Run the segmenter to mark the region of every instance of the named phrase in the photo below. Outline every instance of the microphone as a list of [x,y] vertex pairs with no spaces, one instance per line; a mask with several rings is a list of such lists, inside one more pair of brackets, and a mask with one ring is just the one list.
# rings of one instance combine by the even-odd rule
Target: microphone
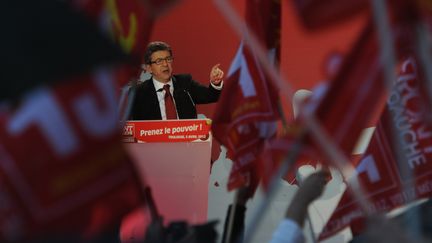
[[190,100],[194,107],[195,106],[196,106],[190,94],[187,90],[184,89],[183,92],[185,92],[188,96]]

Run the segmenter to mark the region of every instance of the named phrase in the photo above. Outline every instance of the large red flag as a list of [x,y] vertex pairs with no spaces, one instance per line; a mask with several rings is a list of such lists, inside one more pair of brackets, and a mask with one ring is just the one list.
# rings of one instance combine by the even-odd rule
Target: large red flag
[[[250,176],[255,176],[255,164],[265,139],[275,134],[276,128],[275,122],[280,116],[277,108],[278,96],[277,91],[270,83],[259,62],[253,52],[248,46],[241,44],[231,66],[226,83],[217,107],[212,128],[215,138],[222,144],[227,147],[229,156],[234,162],[227,188],[232,189],[244,185]],[[276,1],[260,1],[247,1],[246,21],[248,25],[264,46],[273,60],[278,61],[279,51],[280,19],[280,4]]]
[[116,100],[118,87],[114,79],[114,71],[106,70],[99,70],[89,75],[77,77],[64,84],[57,85],[53,88],[41,87],[25,96],[18,106],[3,112],[0,117],[0,195],[2,202],[0,209],[0,239],[8,241],[12,240],[39,239],[50,238],[54,233],[58,236],[72,236],[87,240],[105,230],[115,230],[123,216],[132,209],[143,203],[140,182],[128,157],[120,142]]
[[[426,119],[430,110],[425,99],[425,90],[421,88],[418,78],[420,73],[414,58],[409,58],[400,65],[401,72],[397,79],[394,90],[390,94],[386,109],[378,125],[368,149],[356,167],[356,174],[361,182],[368,198],[372,201],[373,211],[378,212],[385,212],[420,198],[430,197],[432,193],[431,187],[432,179],[432,167],[429,162],[432,158],[432,127]],[[354,198],[346,191],[321,235],[321,239],[328,237],[354,222],[358,230],[364,217]],[[400,151],[403,168],[399,168],[396,158],[398,154],[394,143],[398,143],[398,151]],[[408,170],[412,177],[406,177],[406,170]],[[390,127],[394,126],[394,134]]]
[[[14,99],[3,104],[0,116],[0,197],[2,202],[0,209],[0,240],[5,241],[23,241],[34,239],[42,241],[57,238],[88,240],[102,232],[109,231],[114,235],[121,218],[132,209],[142,204],[141,182],[135,173],[132,165],[120,142],[119,134],[120,130],[117,113],[117,92],[119,88],[116,79],[125,75],[123,66],[117,66],[127,60],[118,47],[111,42],[90,22],[70,6],[71,2],[48,1],[43,4],[34,4],[30,1],[17,1],[3,4],[2,12],[3,19],[20,12],[19,26],[7,30],[10,37],[7,47],[14,54],[14,59],[7,58],[8,62],[3,67],[7,74],[15,70],[22,70],[21,61],[36,69],[27,69],[28,76],[16,79],[18,72],[13,72],[13,79],[6,75],[2,77],[10,81],[12,92],[8,95]],[[44,16],[36,20],[32,18],[34,14]],[[108,66],[116,69],[101,69]],[[55,38],[55,42],[47,41]]]

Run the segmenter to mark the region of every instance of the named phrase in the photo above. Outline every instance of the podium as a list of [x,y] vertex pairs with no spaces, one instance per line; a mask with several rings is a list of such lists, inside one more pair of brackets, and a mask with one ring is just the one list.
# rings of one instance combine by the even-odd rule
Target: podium
[[[210,120],[206,119],[189,120],[143,121],[128,121],[124,128],[123,137],[126,148],[134,162],[142,180],[143,185],[149,185],[159,213],[163,216],[165,224],[174,221],[184,220],[191,224],[207,222],[208,188],[210,169],[211,143]],[[138,212],[134,218],[123,224],[122,228],[143,227],[142,221],[150,221],[142,218],[144,213]],[[125,223],[132,225],[125,227]]]

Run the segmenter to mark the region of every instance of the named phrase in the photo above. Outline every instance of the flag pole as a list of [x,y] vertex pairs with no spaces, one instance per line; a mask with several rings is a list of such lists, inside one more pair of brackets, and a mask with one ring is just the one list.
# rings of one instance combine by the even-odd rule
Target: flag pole
[[[309,225],[311,240],[312,238],[312,243],[316,243],[317,241],[315,234],[315,231],[313,226],[311,216],[310,218],[309,207],[306,212],[306,219],[308,225]],[[297,179],[297,180],[300,188],[302,186],[303,182],[303,180],[298,180],[301,178]]]
[[[235,193],[232,206],[231,207],[230,214],[228,219],[228,223],[225,236],[222,240],[222,243],[234,243],[236,241],[232,242],[231,242],[231,238],[232,230],[234,224],[235,212],[237,207],[236,206],[238,201],[239,193],[239,189],[237,189],[236,188]],[[237,240],[239,239],[235,239],[233,240]]]
[[[432,67],[432,60],[430,55],[431,47],[427,39],[428,37],[428,31],[424,24],[418,21],[417,23],[416,34],[417,46],[418,46],[417,50],[417,54],[420,59],[421,65],[427,79],[422,81],[426,83],[427,97],[427,103],[429,107],[432,107],[432,99],[431,101],[432,95],[432,70],[429,68]],[[415,219],[415,225],[410,227],[415,228],[415,233],[421,236],[421,222],[420,209],[415,208],[414,215]],[[430,117],[425,117],[426,121],[430,124]]]
[[429,67],[432,67],[432,59],[430,55],[431,51],[431,46],[428,40],[428,36],[429,32],[424,24],[419,22],[417,25],[417,31],[416,29],[417,39],[417,55],[419,56],[426,78],[426,84],[427,88],[428,100],[429,107],[432,107],[432,69]]
[[372,6],[373,18],[375,23],[380,49],[381,50],[380,57],[381,63],[384,67],[384,78],[388,91],[392,89],[394,81],[396,80],[396,76],[393,69],[395,66],[395,61],[394,44],[388,20],[387,9],[384,0],[369,0]]
[[[426,85],[427,95],[427,102],[430,108],[432,105],[432,71],[430,67],[432,67],[432,59],[430,55],[431,51],[431,46],[428,40],[428,34],[430,34],[424,23],[417,21],[416,35],[417,45],[418,46],[417,51],[417,55],[419,56],[423,71],[425,72],[426,80],[424,80]],[[418,208],[416,208],[414,214],[415,219],[416,217],[415,223],[417,223],[415,232],[419,235],[421,235],[420,228],[421,230],[421,223],[420,212]],[[427,122],[430,123],[430,117],[426,117]]]
[[284,113],[280,99],[279,99],[277,104],[278,110],[280,114],[283,130],[283,134],[284,136],[287,132],[288,130],[288,123],[286,117]]

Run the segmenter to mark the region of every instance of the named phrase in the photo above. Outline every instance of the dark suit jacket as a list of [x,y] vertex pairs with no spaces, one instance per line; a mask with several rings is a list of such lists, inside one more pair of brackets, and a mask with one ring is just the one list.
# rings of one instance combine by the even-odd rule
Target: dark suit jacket
[[[181,75],[174,75],[172,79],[173,80],[174,92],[173,94],[179,119],[192,119],[197,118],[197,114],[195,104],[203,104],[215,102],[218,100],[221,91],[215,89],[210,85],[207,87],[202,85],[196,81],[192,80],[191,75],[187,74]],[[154,87],[152,79],[151,78],[137,86],[135,95],[129,120],[162,120],[161,113],[156,91]]]

